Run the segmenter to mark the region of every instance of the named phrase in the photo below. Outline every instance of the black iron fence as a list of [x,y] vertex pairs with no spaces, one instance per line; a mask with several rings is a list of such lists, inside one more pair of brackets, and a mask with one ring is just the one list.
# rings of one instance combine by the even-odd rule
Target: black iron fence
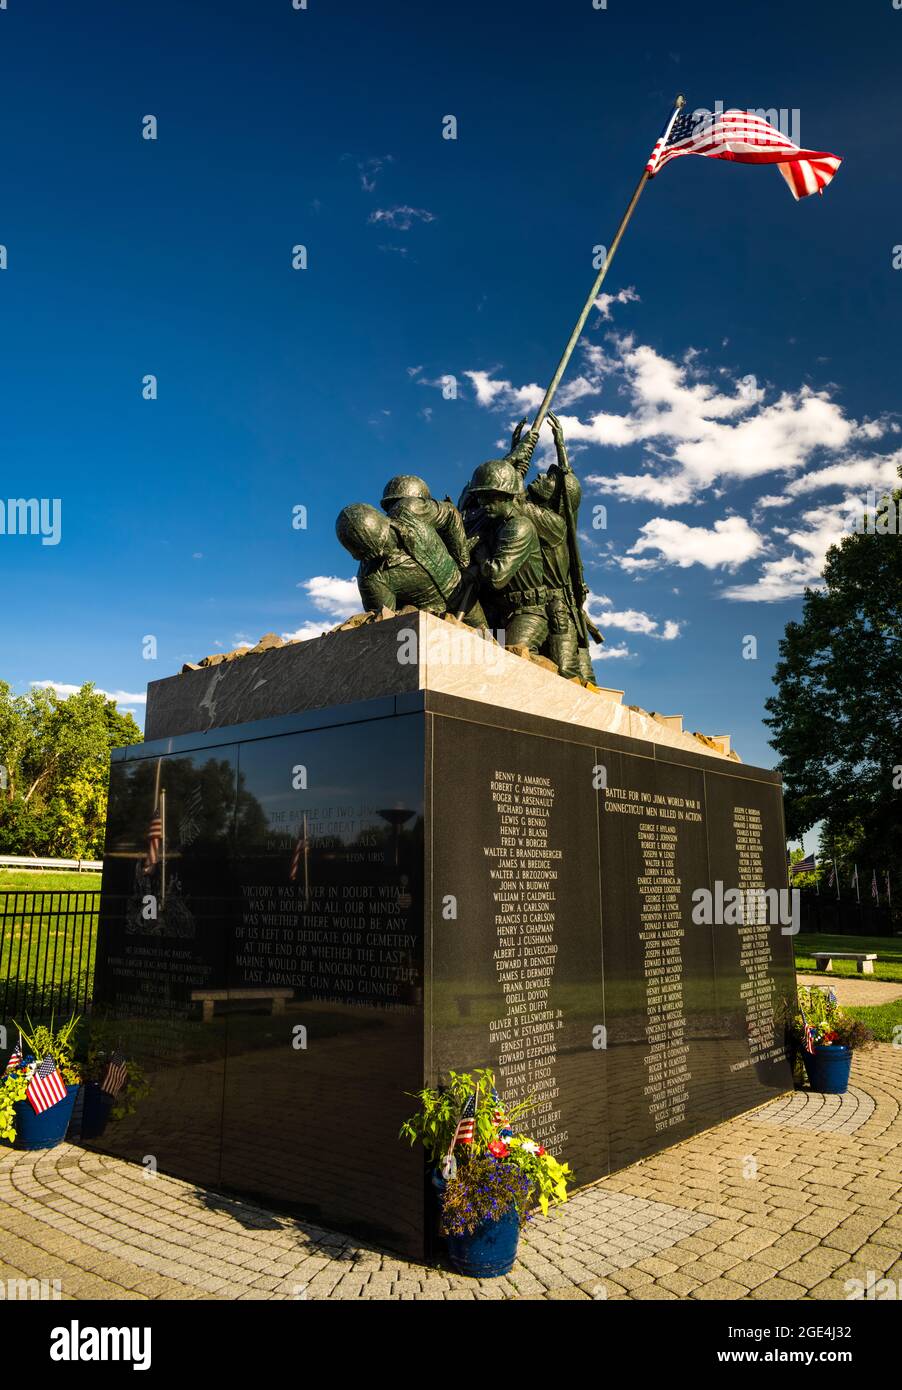
[[0,891],[0,1020],[20,1019],[27,1013],[33,1017],[85,1012],[91,1000],[100,891],[65,890],[37,891]]
[[836,899],[833,895],[823,892],[819,894],[810,889],[801,889],[800,894],[800,932],[833,935],[892,936],[902,931],[902,915],[885,903],[878,905],[868,898],[858,902],[853,898]]

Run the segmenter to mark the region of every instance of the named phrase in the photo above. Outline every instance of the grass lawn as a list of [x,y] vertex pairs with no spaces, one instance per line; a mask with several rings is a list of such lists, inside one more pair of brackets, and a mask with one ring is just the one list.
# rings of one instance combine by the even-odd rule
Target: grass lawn
[[844,1006],[844,1012],[858,1019],[871,1029],[877,1041],[886,1042],[902,1041],[902,998],[889,1003],[873,1007],[854,1006]]
[[0,893],[19,891],[37,892],[67,890],[99,891],[101,884],[101,873],[57,871],[39,871],[12,869],[0,869]]
[[[93,976],[95,942],[93,924],[101,875],[72,872],[46,872],[22,870],[0,870],[0,1009],[20,1008],[24,1000],[35,1017],[76,997],[80,1000],[87,996]],[[49,892],[62,895],[53,903],[39,895]]]
[[[793,938],[797,970],[809,974],[821,974],[826,981],[833,977],[853,977],[866,982],[870,980],[895,982],[902,983],[902,937],[837,936],[814,934],[800,934]],[[856,961],[837,961],[832,972],[819,972],[815,970],[814,951],[833,950],[839,952],[875,952],[878,958],[874,963],[874,976],[858,975]]]

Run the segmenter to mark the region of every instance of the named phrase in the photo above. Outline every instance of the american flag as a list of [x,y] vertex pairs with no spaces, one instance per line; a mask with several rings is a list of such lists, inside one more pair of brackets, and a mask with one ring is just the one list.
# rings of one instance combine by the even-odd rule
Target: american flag
[[871,895],[879,903],[879,892],[877,880],[876,870],[875,868],[872,872]]
[[305,847],[305,836],[303,833],[297,840],[294,847],[289,872],[289,882],[295,882],[297,878]]
[[495,1102],[495,1108],[493,1114],[493,1122],[499,1129],[500,1137],[505,1138],[511,1136],[513,1132],[505,1112],[503,1104],[500,1099],[497,1091],[493,1086],[492,1091],[492,1098]]
[[795,862],[790,865],[790,874],[793,876],[799,873],[806,872],[814,872],[816,869],[816,861],[815,854],[811,853],[802,859]]
[[465,1103],[457,1126],[452,1144],[452,1150],[458,1143],[466,1145],[473,1144],[475,1137],[475,1113],[476,1109],[475,1102],[475,1096],[470,1096]]
[[653,150],[646,167],[649,178],[653,177],[670,161],[685,155],[696,155],[742,163],[776,165],[797,200],[815,192],[820,193],[832,180],[842,161],[836,155],[801,148],[756,112],[733,109],[728,111],[684,110],[678,114],[668,136],[666,128]]
[[800,1011],[803,1023],[803,1045],[805,1050],[813,1055],[815,1051],[814,1031],[808,1021],[804,1012],[800,1007]]
[[99,1084],[101,1091],[114,1097],[119,1093],[126,1082],[128,1073],[124,1054],[117,1050],[111,1055]]
[[11,1054],[6,1065],[5,1071],[9,1072],[19,1067],[23,1059],[22,1042],[21,1034],[18,1041]]
[[40,1114],[67,1097],[67,1091],[52,1058],[48,1057],[38,1065],[27,1087],[26,1096],[36,1114]]
[[158,805],[151,818],[147,834],[147,849],[144,864],[144,873],[150,873],[158,862],[162,845],[162,836],[163,830],[161,813]]

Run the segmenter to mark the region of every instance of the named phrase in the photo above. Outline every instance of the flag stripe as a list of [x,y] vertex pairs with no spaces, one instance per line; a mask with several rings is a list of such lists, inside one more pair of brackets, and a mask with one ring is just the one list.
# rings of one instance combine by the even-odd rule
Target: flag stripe
[[665,132],[656,143],[646,167],[649,177],[654,177],[669,161],[688,155],[697,155],[732,162],[754,164],[775,164],[796,199],[821,192],[831,181],[841,164],[841,158],[828,152],[802,149],[760,115],[736,110],[715,114],[707,112],[681,113],[673,123],[669,136]]

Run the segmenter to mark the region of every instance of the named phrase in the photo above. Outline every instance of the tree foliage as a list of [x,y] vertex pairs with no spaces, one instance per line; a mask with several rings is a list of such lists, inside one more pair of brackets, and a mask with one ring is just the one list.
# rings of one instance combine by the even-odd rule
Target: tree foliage
[[55,691],[33,687],[26,695],[15,695],[8,683],[0,680],[0,762],[6,773],[0,780],[0,853],[97,859],[103,855],[110,750],[116,747],[142,742],[143,736],[132,716],[119,711],[114,701],[95,691],[91,682],[67,698],[61,698]]
[[829,853],[834,842],[863,867],[896,870],[902,860],[902,540],[897,523],[902,517],[902,488],[893,493],[894,510],[880,509],[888,519],[887,527],[851,533],[827,552],[823,591],[806,590],[801,621],[787,624],[774,677],[778,693],[767,701],[773,745],[779,753],[786,794],[787,834],[795,840],[819,821],[825,822],[822,842]]

